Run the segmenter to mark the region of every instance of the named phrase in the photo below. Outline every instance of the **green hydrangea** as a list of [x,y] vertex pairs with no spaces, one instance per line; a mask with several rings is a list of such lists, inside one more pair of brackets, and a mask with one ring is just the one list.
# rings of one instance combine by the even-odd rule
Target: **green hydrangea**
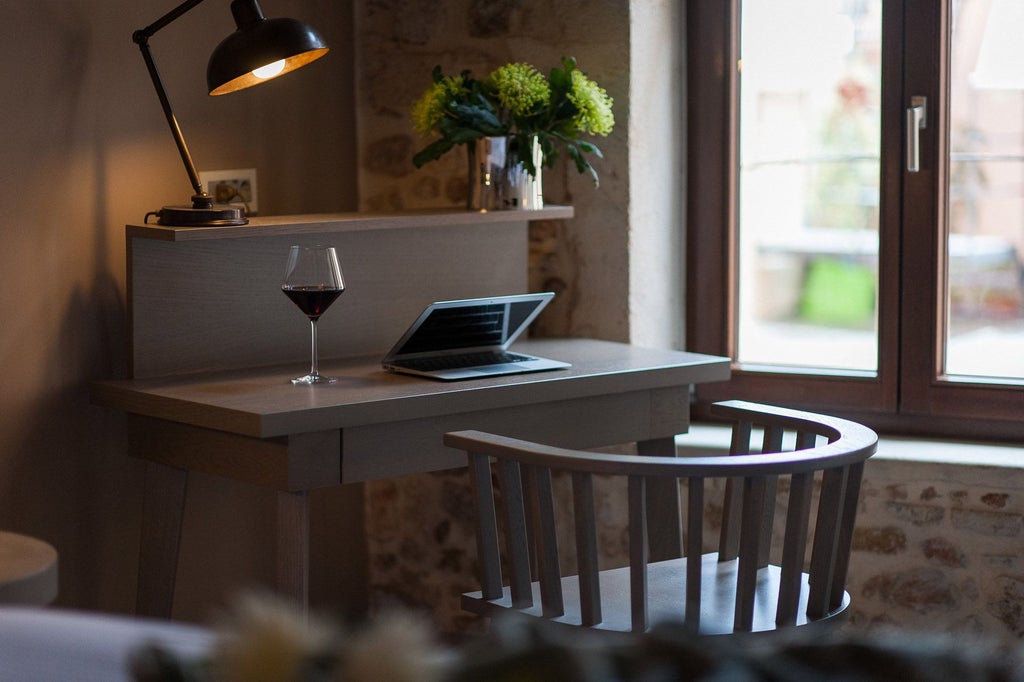
[[569,99],[578,110],[574,120],[575,125],[583,132],[605,136],[611,132],[614,126],[614,117],[612,109],[613,101],[606,90],[590,79],[580,71],[576,70],[571,72],[571,89],[567,95]]
[[483,137],[514,136],[520,145],[538,144],[541,154],[540,163],[536,165],[529,156],[521,161],[531,176],[542,166],[553,167],[561,151],[567,152],[579,173],[589,172],[597,185],[599,176],[587,157],[602,157],[600,148],[581,137],[588,135],[608,136],[614,128],[613,101],[606,91],[580,71],[574,58],[565,56],[547,77],[527,62],[515,62],[499,67],[482,80],[474,79],[469,70],[463,70],[459,76],[445,77],[439,65],[434,67],[431,85],[412,106],[411,117],[414,129],[423,136],[435,133],[439,136],[414,154],[412,161],[416,167],[437,159],[456,147],[470,144]]
[[444,77],[433,83],[421,97],[414,104],[411,111],[411,118],[415,130],[422,135],[426,135],[432,132],[444,117],[449,103],[465,95],[467,91],[463,76]]
[[539,105],[546,105],[550,99],[551,89],[545,77],[534,67],[526,63],[510,63],[495,70],[488,78],[488,84],[494,91],[501,106],[510,111],[513,116],[523,116],[534,112]]

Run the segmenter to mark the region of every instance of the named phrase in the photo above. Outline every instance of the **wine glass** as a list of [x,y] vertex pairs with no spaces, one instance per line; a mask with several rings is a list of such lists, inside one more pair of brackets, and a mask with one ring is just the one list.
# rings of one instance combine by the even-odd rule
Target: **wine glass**
[[290,248],[281,290],[310,319],[311,333],[311,366],[308,374],[291,380],[293,384],[306,385],[336,382],[337,378],[321,376],[318,369],[317,326],[318,319],[325,311],[343,292],[345,288],[339,261],[334,247],[322,246],[303,246],[295,245]]

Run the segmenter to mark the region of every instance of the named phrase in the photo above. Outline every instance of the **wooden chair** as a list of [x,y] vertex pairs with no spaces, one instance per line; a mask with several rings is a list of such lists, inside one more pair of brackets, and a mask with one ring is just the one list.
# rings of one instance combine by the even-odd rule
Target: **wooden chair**
[[[845,612],[850,602],[845,583],[864,461],[876,451],[877,435],[865,426],[834,417],[734,400],[712,406],[715,413],[733,422],[731,454],[675,458],[611,454],[561,449],[475,431],[446,433],[445,444],[467,451],[478,519],[477,536],[482,591],[462,595],[462,608],[483,616],[511,610],[568,624],[623,631],[645,631],[666,620],[698,634],[757,632],[829,620]],[[650,477],[685,479],[685,557],[648,564],[645,485]],[[625,477],[628,512],[629,566],[599,571],[593,485],[595,476]],[[578,575],[561,576],[551,472],[567,472],[571,477]],[[725,479],[722,522],[717,552],[704,553],[705,518],[711,479]],[[787,498],[780,563],[769,564],[777,495]],[[502,587],[498,519],[501,517],[509,585]],[[492,484],[491,458],[497,460],[497,478]],[[762,438],[760,448],[751,448],[752,435]],[[809,516],[817,498],[817,509],[812,530]]]

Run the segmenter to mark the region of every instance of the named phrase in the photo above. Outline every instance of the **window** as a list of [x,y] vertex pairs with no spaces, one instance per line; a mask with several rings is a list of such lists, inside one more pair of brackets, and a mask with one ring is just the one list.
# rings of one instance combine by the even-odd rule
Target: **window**
[[734,358],[734,377],[729,383],[699,387],[699,403],[735,396],[841,413],[889,431],[971,437],[1024,438],[1024,63],[1012,44],[1024,30],[1024,4],[1014,0],[955,0],[946,3],[921,0],[731,0],[719,4],[693,0],[687,4],[688,228],[687,348]]

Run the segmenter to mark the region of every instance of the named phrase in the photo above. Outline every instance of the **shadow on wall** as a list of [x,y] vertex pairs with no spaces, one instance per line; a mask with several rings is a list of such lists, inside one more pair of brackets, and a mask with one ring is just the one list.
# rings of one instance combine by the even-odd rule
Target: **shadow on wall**
[[0,512],[6,527],[42,537],[56,546],[60,554],[60,595],[57,603],[88,608],[128,608],[132,586],[138,534],[138,510],[141,503],[141,468],[124,457],[124,417],[88,404],[88,381],[123,373],[123,354],[117,351],[125,346],[124,308],[117,283],[108,275],[99,273],[90,290],[72,290],[57,337],[40,341],[50,346],[45,353],[47,368],[40,391],[20,404],[21,424],[8,425],[7,432],[16,431],[20,437],[5,448],[6,474],[0,498]]
[[[92,281],[87,288],[76,285],[59,293],[67,300],[54,337],[36,340],[46,349],[40,354],[45,364],[36,393],[19,399],[20,424],[6,424],[8,432],[18,432],[20,439],[6,448],[7,474],[0,502],[5,525],[49,540],[60,552],[60,591],[57,603],[85,608],[129,610],[134,604],[134,579],[141,491],[141,466],[124,456],[124,416],[89,405],[88,385],[91,380],[125,376],[127,336],[125,307],[119,283],[105,265],[108,219],[104,199],[107,189],[98,152],[95,180],[95,214],[92,222]],[[3,359],[8,368],[16,364],[16,358]]]
[[[123,458],[123,417],[89,405],[88,382],[124,374],[126,338],[125,309],[120,283],[107,265],[109,221],[102,132],[93,129],[89,69],[97,62],[96,36],[87,4],[53,0],[27,4],[7,3],[0,11],[0,22],[11,32],[0,48],[0,82],[19,95],[6,101],[2,117],[11,133],[0,142],[0,154],[13,172],[0,183],[0,199],[5,206],[0,264],[4,277],[0,305],[6,324],[0,332],[0,373],[7,387],[0,412],[0,512],[3,528],[38,536],[54,545],[60,554],[60,605],[130,611],[133,601],[141,468]],[[40,47],[29,41],[41,34],[49,37]]]

